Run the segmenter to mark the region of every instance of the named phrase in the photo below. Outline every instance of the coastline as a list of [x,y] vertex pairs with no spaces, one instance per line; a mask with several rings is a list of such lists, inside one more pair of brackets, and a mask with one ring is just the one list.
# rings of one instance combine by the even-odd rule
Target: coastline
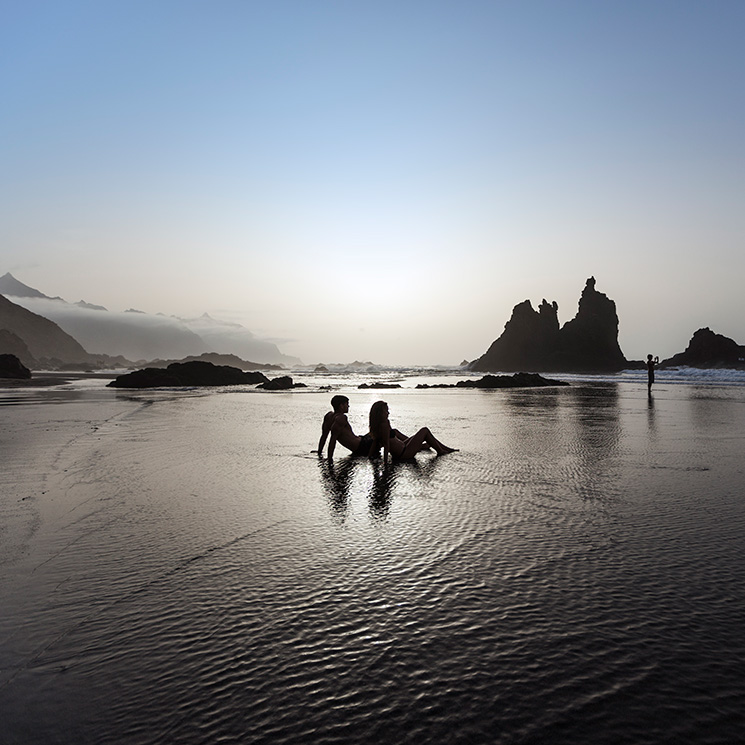
[[25,388],[30,387],[34,388],[49,387],[67,385],[75,381],[88,380],[110,380],[115,378],[120,373],[73,371],[41,371],[37,373],[33,373],[31,379],[0,378],[0,389],[5,388]]

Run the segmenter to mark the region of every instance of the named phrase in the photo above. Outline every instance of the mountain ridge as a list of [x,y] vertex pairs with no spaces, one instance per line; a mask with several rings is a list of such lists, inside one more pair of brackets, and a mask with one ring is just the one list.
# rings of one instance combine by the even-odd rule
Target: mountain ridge
[[299,359],[282,353],[274,343],[257,338],[251,331],[236,323],[214,319],[206,313],[196,318],[184,319],[163,314],[151,314],[131,308],[122,312],[112,312],[102,306],[81,300],[77,303],[70,303],[59,297],[53,298],[34,288],[24,284],[8,272],[0,278],[0,294],[10,296],[16,304],[40,316],[51,320],[93,354],[101,354],[113,357],[122,356],[137,363],[153,359],[180,359],[199,356],[205,353],[230,354],[261,364],[278,364],[289,366],[301,363]]

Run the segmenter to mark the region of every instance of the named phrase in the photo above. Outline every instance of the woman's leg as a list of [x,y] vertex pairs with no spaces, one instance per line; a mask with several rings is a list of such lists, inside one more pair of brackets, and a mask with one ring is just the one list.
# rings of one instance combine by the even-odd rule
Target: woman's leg
[[454,452],[456,449],[448,447],[434,437],[428,428],[424,427],[407,440],[402,452],[399,457],[403,459],[408,459],[413,458],[418,451],[421,450],[423,445],[432,446],[438,455]]
[[[407,442],[410,438],[403,433],[396,429],[392,429],[390,435],[391,439],[397,439],[403,442]],[[422,451],[431,449],[431,446],[424,442],[419,446]]]

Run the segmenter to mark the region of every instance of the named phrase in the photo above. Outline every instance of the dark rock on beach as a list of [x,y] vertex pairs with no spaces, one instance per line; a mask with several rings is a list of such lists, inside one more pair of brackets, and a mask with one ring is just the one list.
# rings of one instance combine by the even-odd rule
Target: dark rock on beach
[[283,376],[262,382],[257,388],[273,391],[282,390],[289,390],[294,388],[307,387],[304,383],[294,383],[292,378],[289,376]]
[[22,363],[18,357],[12,354],[0,354],[0,378],[18,379],[22,380],[31,378],[31,371]]
[[256,371],[245,372],[235,367],[214,365],[208,362],[200,361],[192,361],[184,363],[172,363],[166,368],[147,368],[119,376],[108,384],[110,387],[123,388],[135,388],[201,386],[218,386],[254,384],[268,381],[263,373]]
[[476,380],[459,381],[454,384],[419,384],[416,388],[478,388],[487,389],[529,387],[564,386],[569,386],[567,382],[543,377],[539,374],[520,372],[511,376],[503,375],[498,376],[488,375]]
[[618,343],[618,318],[614,301],[595,289],[595,278],[590,277],[580,297],[577,315],[560,329],[558,318],[558,306],[556,302],[549,303],[544,299],[536,312],[528,299],[515,306],[502,334],[481,357],[469,364],[468,369],[481,372],[500,371],[521,371],[544,372],[548,371],[601,372],[619,371],[626,367],[626,361]]
[[745,369],[745,346],[739,345],[732,339],[712,331],[707,327],[698,330],[694,333],[685,351],[677,354],[670,358],[662,361],[659,366],[660,368],[680,366],[703,368]]
[[372,383],[363,383],[358,386],[358,389],[394,389],[403,387],[399,384],[395,383],[374,382]]

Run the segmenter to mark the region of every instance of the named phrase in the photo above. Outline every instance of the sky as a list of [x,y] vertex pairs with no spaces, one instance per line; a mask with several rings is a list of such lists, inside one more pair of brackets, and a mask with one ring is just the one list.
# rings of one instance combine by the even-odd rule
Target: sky
[[205,0],[0,1],[0,269],[49,295],[122,309],[234,320],[307,363],[369,360],[379,364],[449,365],[480,356],[501,333],[516,303],[557,300],[561,324],[573,318],[587,277],[617,303],[620,346],[628,359],[682,352],[695,330],[705,326],[745,344],[745,3],[740,0],[507,1]]

